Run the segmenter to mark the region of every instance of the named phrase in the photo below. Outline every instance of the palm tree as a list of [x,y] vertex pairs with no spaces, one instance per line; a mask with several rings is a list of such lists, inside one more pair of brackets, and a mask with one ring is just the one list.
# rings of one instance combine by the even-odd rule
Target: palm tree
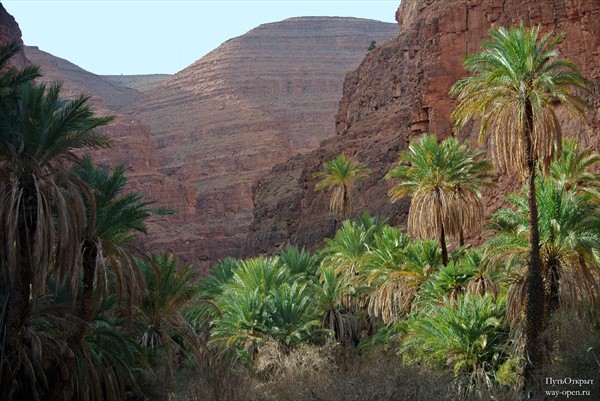
[[[80,229],[86,225],[86,211],[80,196],[76,180],[67,166],[78,159],[74,150],[107,146],[109,141],[102,135],[95,133],[95,129],[110,122],[111,117],[95,117],[92,110],[87,104],[88,97],[80,97],[71,101],[65,101],[60,98],[60,85],[45,86],[23,83],[18,91],[12,91],[11,101],[0,101],[0,124],[2,128],[3,144],[0,148],[0,221],[4,222],[0,235],[2,243],[1,258],[2,277],[10,291],[4,303],[2,333],[5,349],[19,350],[32,301],[45,292],[47,279],[52,273],[59,281],[58,285],[67,285],[74,291],[78,288]],[[13,376],[19,374],[18,363],[13,360],[3,367],[15,363],[15,369],[2,369],[0,398],[8,400],[19,395],[12,393]]]
[[281,250],[278,254],[278,261],[288,269],[293,276],[297,275],[309,279],[315,276],[319,265],[319,261],[317,256],[312,254],[304,249],[299,250],[294,245]]
[[180,268],[177,258],[169,254],[151,254],[148,260],[140,260],[139,263],[144,280],[148,289],[147,294],[134,304],[133,319],[140,327],[138,341],[145,348],[152,350],[155,361],[155,366],[159,371],[156,378],[162,385],[167,386],[170,382],[173,368],[177,367],[177,352],[181,350],[189,350],[195,357],[196,362],[200,365],[208,354],[208,350],[203,340],[194,329],[192,325],[185,317],[185,310],[196,303],[197,288],[194,282],[197,273],[191,264]]
[[526,336],[528,363],[526,367],[526,388],[531,383],[530,368],[539,367],[542,361],[539,339],[545,316],[543,283],[540,270],[540,245],[535,183],[536,165],[547,171],[556,148],[560,153],[562,131],[559,120],[554,111],[556,105],[561,104],[574,114],[583,115],[587,106],[584,100],[569,91],[573,87],[586,89],[590,85],[571,61],[557,58],[557,47],[565,36],[548,34],[539,39],[540,26],[525,30],[522,23],[519,28],[511,29],[500,28],[489,30],[490,40],[482,44],[482,52],[467,56],[464,65],[471,75],[460,80],[452,87],[451,94],[458,96],[458,104],[452,114],[456,130],[462,128],[474,117],[481,117],[480,130],[480,139],[487,137],[494,164],[500,172],[515,171],[527,178],[529,207],[529,250],[527,287]]
[[[544,309],[551,313],[560,307],[564,307],[576,313],[582,314],[597,302],[597,284],[600,277],[598,255],[600,251],[600,212],[589,194],[577,195],[575,189],[566,190],[561,183],[538,179],[537,202],[539,206],[540,252],[541,263],[540,270],[544,285]],[[510,269],[514,269],[512,283],[508,296],[508,312],[510,320],[515,323],[522,320],[526,303],[526,281],[527,273],[524,267],[528,258],[529,204],[524,193],[508,197],[512,207],[501,208],[494,214],[491,229],[495,231],[495,236],[487,243],[496,260],[503,260]]]
[[594,195],[597,200],[600,200],[600,176],[589,171],[597,164],[600,163],[600,155],[592,152],[591,148],[580,149],[579,144],[574,139],[565,139],[562,143],[562,154],[554,159],[550,166],[550,176],[566,189],[574,188]]
[[243,358],[254,358],[264,344],[273,339],[285,352],[304,341],[308,340],[318,333],[319,320],[313,279],[293,270],[297,267],[290,266],[276,257],[259,257],[241,261],[234,271],[231,277],[222,288],[221,293],[215,297],[215,304],[219,307],[220,313],[212,322],[211,337],[211,344],[235,348]]
[[454,372],[460,390],[465,394],[479,385],[492,386],[495,369],[499,364],[507,335],[507,331],[503,320],[504,306],[491,297],[474,294],[466,294],[452,301],[445,296],[441,304],[433,306],[425,312],[409,318],[408,329],[400,349],[407,361],[450,367]]
[[342,226],[336,233],[334,238],[325,238],[326,246],[321,249],[322,265],[327,265],[335,268],[336,273],[351,276],[355,276],[365,260],[365,256],[373,240],[374,232],[374,228],[365,229],[354,221],[348,220],[343,222]]
[[441,265],[441,254],[440,249],[436,242],[429,240],[425,241],[417,239],[411,241],[408,236],[402,235],[398,229],[386,225],[380,234],[376,234],[363,263],[360,268],[360,273],[355,280],[361,284],[360,292],[364,293],[368,301],[367,305],[369,316],[376,319],[380,319],[386,324],[396,323],[402,318],[407,316],[415,310],[416,302],[421,297],[420,292],[423,286],[431,275],[436,273]]
[[330,210],[335,217],[334,232],[337,226],[337,222],[349,217],[352,214],[355,202],[354,184],[361,179],[367,178],[369,171],[363,163],[355,161],[352,157],[347,157],[342,154],[336,158],[323,164],[325,171],[314,174],[315,177],[323,179],[315,185],[315,190],[320,190],[324,188],[333,189],[330,201]]
[[387,179],[402,180],[389,191],[392,203],[406,196],[412,197],[408,220],[408,234],[425,239],[438,238],[442,251],[442,258],[444,265],[448,264],[447,237],[455,237],[462,241],[465,232],[470,232],[480,227],[483,220],[483,207],[479,190],[479,186],[490,185],[487,181],[491,164],[483,159],[483,151],[469,151],[466,145],[460,145],[456,139],[449,138],[439,144],[435,135],[423,135],[418,143],[411,143],[408,151],[400,153],[400,163],[386,174]]
[[212,321],[211,338],[212,344],[235,348],[244,357],[254,357],[267,338],[272,327],[270,323],[270,316],[272,312],[269,296],[274,289],[282,286],[291,279],[290,271],[275,258],[258,257],[241,261],[238,266],[234,269],[233,274],[223,287],[220,294],[216,297],[215,302],[221,313]]
[[329,266],[322,266],[319,270],[320,286],[316,291],[318,308],[322,315],[321,327],[330,331],[333,335],[336,341],[344,346],[348,346],[357,342],[361,326],[360,320],[350,311],[341,304],[343,300],[352,294],[353,290],[346,277],[337,273],[333,267]]
[[62,396],[64,400],[64,393],[72,395],[70,399],[108,401],[117,401],[125,399],[127,391],[140,391],[140,373],[151,371],[147,354],[135,337],[131,335],[130,326],[124,318],[113,317],[110,310],[103,310],[92,319],[86,332],[80,349],[76,351],[76,364],[70,381],[63,391]]
[[311,339],[315,334],[315,328],[320,325],[318,317],[313,289],[306,284],[298,281],[294,281],[271,289],[269,296],[270,314],[268,336],[277,341],[285,353],[294,347]]
[[[117,280],[117,287],[119,294],[124,290],[128,292],[136,291],[136,287],[143,287],[143,279],[136,265],[135,255],[141,253],[131,244],[138,238],[140,233],[147,233],[146,220],[153,215],[171,214],[175,211],[162,208],[149,208],[156,202],[144,200],[142,194],[138,192],[123,193],[127,182],[124,166],[116,166],[112,171],[106,166],[96,167],[89,156],[85,156],[71,169],[81,181],[90,199],[84,199],[87,211],[88,223],[85,230],[82,248],[83,282],[82,307],[82,317],[86,322],[91,312],[91,306],[86,303],[91,300],[94,281],[100,286],[106,280],[107,268],[105,259]],[[105,290],[99,286],[99,292]]]
[[405,286],[408,280],[409,274],[403,270],[405,262],[405,251],[409,244],[409,238],[401,233],[399,229],[385,225],[380,233],[375,234],[373,243],[366,256],[360,272],[365,276],[363,280],[368,292],[368,313],[375,318],[381,318],[387,324],[403,315],[410,307],[405,304],[407,292]]
[[[79,298],[79,307],[76,315],[80,318],[79,329],[70,341],[73,354],[67,359],[65,372],[72,372],[78,351],[81,347],[87,331],[91,329],[89,324],[94,316],[94,303],[102,298],[106,291],[105,284],[108,280],[108,269],[112,271],[112,277],[116,278],[115,288],[120,296],[124,290],[130,297],[132,293],[141,293],[144,286],[144,281],[134,258],[136,252],[131,243],[137,238],[137,234],[146,232],[145,220],[152,215],[170,213],[168,210],[148,208],[153,202],[143,200],[142,194],[135,192],[123,193],[126,182],[124,166],[117,166],[112,171],[106,166],[96,167],[89,156],[84,156],[71,170],[79,181],[87,215],[85,231],[82,236],[81,259],[82,276],[71,277],[73,281],[81,279],[81,290]],[[70,373],[66,373],[51,381],[52,385],[48,397],[49,401],[57,399],[63,388],[68,382]],[[63,280],[59,275],[58,280]]]

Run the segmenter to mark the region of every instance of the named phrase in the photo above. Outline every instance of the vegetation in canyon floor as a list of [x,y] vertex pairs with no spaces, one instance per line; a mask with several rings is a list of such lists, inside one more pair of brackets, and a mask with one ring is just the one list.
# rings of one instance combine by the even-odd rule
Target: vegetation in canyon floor
[[568,90],[588,85],[571,63],[554,57],[562,36],[538,38],[538,28],[493,29],[480,54],[468,57],[466,67],[472,74],[453,87],[460,100],[454,114],[458,128],[480,115],[482,133],[487,134],[497,171],[514,169],[526,179],[523,190],[506,196],[505,205],[492,213],[478,246],[468,242],[485,224],[480,188],[490,186],[492,163],[452,137],[440,142],[434,135],[425,135],[410,144],[386,177],[394,182],[390,198],[413,197],[406,232],[360,209],[353,184],[369,173],[366,165],[343,155],[325,164],[316,188],[332,190],[330,208],[336,223],[335,235],[313,252],[291,246],[273,255],[221,260],[200,278],[192,266],[181,266],[173,255],[143,254],[134,245],[149,216],[173,212],[155,207],[136,192],[126,193],[124,169],[95,166],[91,158],[79,156],[82,150],[109,145],[107,138],[95,131],[111,119],[95,116],[85,97],[69,101],[60,99],[60,86],[44,87],[33,82],[40,72],[34,67],[19,70],[4,68],[20,47],[13,42],[0,50],[0,242],[0,400],[330,400],[399,399],[432,400],[483,399],[514,400],[523,391],[543,399],[548,376],[590,382],[584,390],[596,395],[600,389],[598,377],[600,257],[600,178],[596,172],[600,157],[572,140],[562,140],[554,105],[562,102],[577,114],[585,111],[585,102]]

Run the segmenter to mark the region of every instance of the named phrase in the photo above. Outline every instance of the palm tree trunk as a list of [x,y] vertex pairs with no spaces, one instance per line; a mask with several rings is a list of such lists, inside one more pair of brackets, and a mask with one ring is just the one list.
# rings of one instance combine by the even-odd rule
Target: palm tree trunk
[[540,384],[536,382],[534,371],[540,368],[543,362],[543,357],[540,340],[545,320],[545,311],[544,288],[541,271],[540,243],[535,179],[536,173],[536,161],[533,154],[533,146],[531,138],[531,133],[533,125],[533,112],[530,102],[526,102],[527,131],[526,136],[527,168],[528,177],[529,237],[530,255],[528,263],[528,278],[526,292],[525,331],[525,350],[526,354],[525,379],[525,396],[531,399],[530,394],[534,395]]
[[445,237],[445,233],[443,224],[440,224],[441,229],[440,230],[440,243],[442,255],[442,262],[444,266],[447,266],[449,261],[448,258],[448,252]]

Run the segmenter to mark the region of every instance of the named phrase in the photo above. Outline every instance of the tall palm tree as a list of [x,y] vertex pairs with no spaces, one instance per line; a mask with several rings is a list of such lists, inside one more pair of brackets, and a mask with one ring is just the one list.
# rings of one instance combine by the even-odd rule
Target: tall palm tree
[[[0,232],[0,281],[1,285],[0,294],[0,300],[2,307],[0,311],[0,331],[2,335],[0,359],[0,397],[10,399],[11,395],[7,394],[7,390],[13,390],[16,386],[8,387],[10,376],[15,377],[10,371],[18,368],[15,364],[19,359],[15,352],[11,357],[4,352],[8,343],[14,348],[18,340],[17,335],[22,322],[21,316],[26,312],[28,299],[24,299],[23,295],[15,295],[15,291],[24,292],[27,287],[16,264],[16,255],[12,247],[15,242],[15,234],[3,229]],[[9,60],[23,49],[18,42],[14,41],[0,47],[0,192],[0,217],[5,221],[4,216],[5,202],[1,199],[11,194],[13,189],[10,184],[11,178],[11,169],[6,166],[11,161],[7,155],[13,153],[11,145],[15,140],[15,133],[11,128],[15,118],[15,109],[22,87],[40,76],[38,67],[29,67],[23,70],[19,70],[9,67]],[[9,298],[11,298],[13,312],[11,318],[7,320]],[[35,389],[35,383],[29,383],[23,385]],[[14,302],[23,304],[15,308]],[[11,213],[12,205],[6,205]],[[13,328],[8,330],[7,323]],[[25,281],[31,280],[25,276]]]
[[438,238],[442,251],[442,258],[444,265],[448,264],[447,237],[454,237],[462,241],[465,232],[473,231],[481,226],[483,219],[483,208],[479,187],[489,185],[488,181],[491,164],[484,159],[484,153],[479,151],[469,151],[466,145],[460,145],[455,138],[449,138],[439,144],[435,135],[423,135],[418,143],[411,143],[408,151],[400,153],[400,163],[386,174],[386,179],[401,180],[389,192],[393,203],[407,195],[412,197],[408,220],[408,235],[429,239]]
[[494,164],[500,172],[515,171],[527,178],[529,207],[529,246],[526,324],[526,347],[528,363],[526,367],[526,388],[532,383],[531,368],[541,366],[542,356],[539,339],[544,320],[544,294],[540,266],[540,245],[535,183],[536,165],[542,170],[547,170],[556,148],[560,153],[562,131],[559,120],[554,110],[559,103],[576,115],[583,115],[587,106],[585,101],[571,92],[571,87],[587,89],[590,85],[571,61],[557,58],[557,46],[562,42],[564,35],[554,35],[550,33],[539,38],[540,27],[525,29],[521,23],[519,27],[511,29],[500,28],[489,30],[490,40],[483,43],[481,52],[467,56],[463,66],[472,74],[460,80],[451,88],[451,94],[458,96],[458,104],[452,114],[456,130],[462,128],[474,117],[480,117],[480,139],[487,137]]
[[123,193],[126,182],[124,166],[117,166],[111,171],[107,166],[101,167],[95,166],[89,156],[84,156],[71,170],[79,181],[86,212],[86,222],[85,231],[82,236],[81,255],[82,276],[71,277],[71,281],[81,280],[81,290],[76,315],[80,318],[79,329],[69,341],[74,353],[66,359],[66,373],[51,381],[52,385],[48,397],[49,401],[57,399],[63,388],[68,383],[76,361],[77,352],[81,349],[86,332],[91,329],[90,323],[94,315],[94,305],[106,292],[105,284],[108,280],[109,267],[116,279],[115,286],[118,293],[141,293],[144,286],[144,281],[134,257],[137,252],[130,244],[137,238],[138,234],[146,232],[146,219],[154,214],[164,214],[172,212],[165,209],[153,209],[148,206],[155,202],[143,200],[143,195],[137,192]]
[[[156,202],[143,199],[143,194],[138,192],[123,192],[127,183],[124,166],[116,166],[112,171],[106,166],[99,167],[94,165],[92,159],[86,155],[71,169],[81,181],[90,199],[84,199],[87,211],[87,225],[85,230],[82,247],[83,283],[82,305],[91,299],[89,296],[94,284],[98,284],[97,290],[103,291],[101,284],[106,281],[107,268],[105,260],[114,272],[119,292],[123,289],[130,292],[143,285],[143,279],[136,265],[135,257],[140,253],[132,244],[142,234],[147,232],[146,222],[149,217],[174,213],[171,209],[149,207]],[[81,315],[86,321],[91,312],[90,305],[85,305],[86,312]]]
[[[45,86],[26,83],[13,93],[12,100],[0,102],[0,125],[2,129],[3,144],[0,148],[0,220],[4,223],[0,232],[1,242],[2,276],[10,290],[4,303],[2,333],[5,349],[19,350],[32,301],[44,293],[48,276],[52,274],[61,281],[58,285],[68,285],[75,291],[79,284],[69,278],[79,277],[79,245],[81,238],[80,227],[86,226],[86,212],[75,180],[67,166],[78,159],[74,151],[80,149],[108,146],[108,138],[96,133],[95,129],[108,123],[111,117],[95,117],[93,111],[87,104],[88,97],[82,97],[69,101],[60,99],[60,85]],[[2,369],[0,398],[9,400],[13,395],[11,387],[14,375],[19,375],[18,362],[14,361],[8,363],[16,363],[12,369]]]
[[356,195],[354,191],[355,182],[367,178],[369,171],[363,163],[356,161],[351,157],[346,157],[343,153],[335,159],[324,163],[323,166],[325,171],[317,173],[314,176],[322,179],[315,186],[315,190],[320,190],[325,188],[333,190],[330,200],[330,211],[335,215],[335,227],[338,221],[347,218],[352,214],[355,202]]

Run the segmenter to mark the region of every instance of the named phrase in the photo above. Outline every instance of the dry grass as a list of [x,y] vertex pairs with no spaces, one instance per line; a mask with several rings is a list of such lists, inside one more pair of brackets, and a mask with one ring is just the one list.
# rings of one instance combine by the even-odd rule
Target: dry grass
[[[498,385],[491,392],[471,394],[468,399],[460,398],[452,372],[424,369],[416,365],[408,366],[392,351],[374,351],[361,355],[333,343],[328,343],[323,346],[305,345],[285,353],[276,343],[269,343],[262,347],[255,361],[253,369],[242,368],[230,357],[222,357],[194,377],[188,377],[180,383],[180,390],[172,400],[181,401],[390,401],[402,400],[417,401],[513,401],[519,398],[518,391]],[[549,337],[554,339],[551,346],[551,356],[546,367],[539,377],[544,381],[546,377],[581,379],[594,379],[594,384],[581,387],[567,386],[569,390],[587,390],[591,392],[590,396],[584,396],[585,401],[600,399],[600,323],[600,319],[588,320],[584,323],[567,314],[556,315],[547,333]],[[548,386],[542,385],[542,390],[567,389]],[[578,398],[572,395],[569,400]]]

